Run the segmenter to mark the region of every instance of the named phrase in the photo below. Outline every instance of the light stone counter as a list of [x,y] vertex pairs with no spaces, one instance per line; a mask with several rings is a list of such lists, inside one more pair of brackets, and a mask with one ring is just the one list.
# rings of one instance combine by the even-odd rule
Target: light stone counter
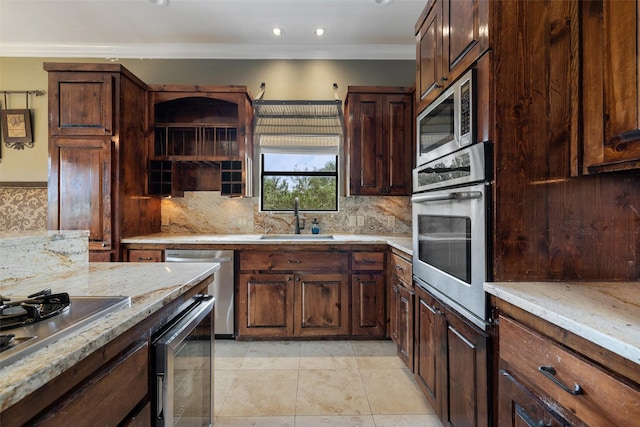
[[72,296],[116,296],[123,295],[131,297],[131,306],[113,312],[79,329],[64,339],[50,344],[34,353],[0,370],[0,411],[4,410],[74,365],[92,352],[100,348],[197,284],[219,269],[219,264],[206,264],[124,263],[91,263],[77,266],[68,270],[9,283],[0,283],[0,294],[8,296],[22,296],[49,287],[55,292],[67,292]]
[[124,244],[152,244],[167,245],[178,244],[183,245],[194,244],[228,245],[241,245],[245,244],[256,245],[291,244],[324,245],[331,244],[335,245],[346,244],[387,244],[412,255],[412,237],[405,235],[376,235],[354,234],[331,234],[333,239],[326,239],[324,234],[320,234],[314,239],[311,234],[304,234],[302,238],[298,238],[294,235],[276,235],[277,239],[273,239],[273,235],[268,239],[262,239],[260,234],[181,234],[157,233],[148,235],[127,238],[120,241]]
[[485,291],[505,301],[594,343],[640,365],[640,282],[493,282],[484,284]]

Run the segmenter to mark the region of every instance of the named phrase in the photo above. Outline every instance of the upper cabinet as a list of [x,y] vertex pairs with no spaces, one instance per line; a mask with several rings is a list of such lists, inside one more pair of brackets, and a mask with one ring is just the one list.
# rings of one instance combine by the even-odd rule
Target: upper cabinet
[[[601,172],[640,168],[640,63],[638,59],[638,51],[640,43],[640,0],[608,1],[590,0],[581,2],[582,45],[580,55],[582,59],[582,98],[583,119],[582,152],[578,150],[578,170],[573,172],[585,174]],[[583,164],[579,163],[580,156]]]
[[179,195],[186,191],[202,190],[219,191],[224,195],[245,195],[248,188],[246,182],[251,173],[252,145],[252,120],[253,116],[250,96],[245,86],[158,86],[153,88],[151,111],[154,131],[151,147],[151,168],[150,193],[156,195]]
[[118,261],[122,259],[119,242],[123,238],[160,231],[160,203],[158,199],[146,197],[147,143],[147,86],[119,64],[80,64],[44,63],[44,69],[49,72],[49,144],[48,229],[89,230],[89,261]]
[[347,137],[347,150],[349,158],[349,189],[351,195],[391,195],[395,196],[411,194],[411,171],[413,167],[414,137],[413,88],[389,87],[349,86],[345,106]]
[[419,112],[440,94],[449,84],[453,82],[477,60],[488,48],[488,32],[489,6],[487,0],[431,0],[426,6],[417,22],[415,30],[417,45],[416,103]]

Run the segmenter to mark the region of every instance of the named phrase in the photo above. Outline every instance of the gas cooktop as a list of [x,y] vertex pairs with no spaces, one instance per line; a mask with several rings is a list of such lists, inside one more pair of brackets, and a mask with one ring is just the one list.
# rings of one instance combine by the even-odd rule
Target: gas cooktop
[[68,335],[73,331],[115,310],[130,306],[131,302],[130,297],[124,296],[70,296],[65,293],[51,293],[49,289],[26,297],[2,296],[0,308],[0,369],[41,348]]

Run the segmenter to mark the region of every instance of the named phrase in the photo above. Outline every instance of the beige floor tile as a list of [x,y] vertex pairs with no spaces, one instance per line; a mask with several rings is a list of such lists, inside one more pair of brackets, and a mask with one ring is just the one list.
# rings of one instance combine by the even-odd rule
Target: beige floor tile
[[310,341],[301,343],[300,362],[300,369],[357,369],[357,365],[352,346],[350,341],[333,341],[329,343],[325,342]]
[[262,427],[295,427],[295,416],[281,416],[279,417],[217,417],[214,423],[215,427],[245,427],[249,426]]
[[363,385],[357,371],[344,369],[338,370],[322,369],[324,370],[300,370],[298,388],[296,411],[296,415],[348,415],[371,414]]
[[214,373],[214,415],[218,415],[223,404],[234,380],[236,376],[236,371],[230,370],[220,370],[216,369]]
[[326,427],[328,426],[333,427],[375,427],[374,418],[370,415],[347,415],[345,416],[296,416],[295,421],[295,427]]
[[230,340],[215,340],[214,351],[215,357],[214,362],[214,366],[216,370],[220,369],[224,370],[233,369],[240,369],[243,361],[250,346],[251,342],[241,342]]
[[299,369],[300,353],[300,342],[290,341],[280,341],[272,342],[269,341],[265,342],[252,342],[243,360],[241,367],[243,369],[274,369],[278,370],[285,369]]
[[397,347],[390,341],[355,341],[352,343],[354,352],[359,369],[389,369],[396,368],[400,369],[405,367],[404,363],[397,355]]
[[410,370],[406,369],[390,369],[386,370],[380,369],[360,370],[361,376],[373,414],[433,414],[433,410],[414,380]]
[[219,412],[219,417],[249,417],[272,416],[295,415],[298,374],[298,370],[238,370],[236,376],[230,388]]
[[436,415],[373,415],[376,427],[443,427],[442,424]]

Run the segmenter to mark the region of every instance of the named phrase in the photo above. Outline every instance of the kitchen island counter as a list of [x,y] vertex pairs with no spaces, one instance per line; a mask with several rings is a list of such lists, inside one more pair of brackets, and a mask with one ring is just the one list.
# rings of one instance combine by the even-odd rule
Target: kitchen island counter
[[207,264],[119,263],[91,263],[78,266],[67,271],[11,282],[4,282],[0,287],[0,293],[4,296],[24,296],[50,287],[54,292],[66,292],[73,296],[129,296],[132,300],[130,306],[112,312],[78,329],[62,339],[52,343],[0,370],[0,412],[4,410],[77,364],[89,355],[107,344],[214,274],[220,268],[218,263]]

